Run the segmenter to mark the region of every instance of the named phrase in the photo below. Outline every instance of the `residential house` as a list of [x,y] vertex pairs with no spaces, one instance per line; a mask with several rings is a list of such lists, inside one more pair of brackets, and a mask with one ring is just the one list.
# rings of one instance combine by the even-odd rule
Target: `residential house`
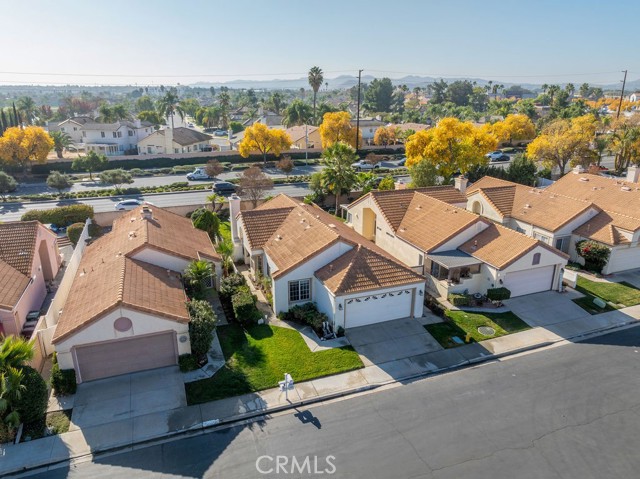
[[519,231],[569,254],[572,261],[581,261],[576,252],[575,243],[582,239],[591,239],[611,248],[609,261],[603,270],[604,275],[640,267],[640,213],[631,206],[640,201],[639,169],[633,166],[628,169],[627,181],[584,173],[578,167],[545,189],[533,188],[486,176],[468,188],[467,209],[498,223]]
[[168,127],[157,131],[138,142],[137,147],[139,155],[152,154],[174,154],[196,152],[201,152],[210,149],[211,145],[212,136],[187,128],[180,127],[172,129]]
[[356,119],[351,119],[350,123],[353,128],[358,124],[360,129],[360,133],[362,140],[364,144],[373,144],[373,140],[377,129],[386,125],[387,124],[377,119],[371,118],[361,118],[358,123]]
[[52,340],[61,369],[75,369],[78,382],[87,381],[127,373],[177,364],[179,355],[191,353],[189,333],[189,317],[181,274],[192,260],[204,260],[212,263],[218,277],[221,272],[221,260],[206,233],[193,227],[189,219],[156,207],[143,206],[124,213],[114,221],[112,231],[96,240],[86,248],[68,297],[58,321]]
[[[493,224],[487,219],[464,209],[465,199],[460,190],[447,186],[413,190],[409,189],[368,193],[347,207],[347,225],[366,237],[407,265],[426,276],[428,289],[432,295],[446,297],[451,293],[486,293],[488,289],[503,286],[509,288],[513,297],[537,292],[560,288],[562,271],[568,256],[543,243],[504,227]],[[459,179],[457,186],[464,189],[464,179]]]
[[[53,232],[37,221],[0,223],[0,334],[16,335],[22,332],[30,312],[39,312],[47,293],[47,282],[52,281],[58,272],[62,261],[57,244],[57,237]],[[37,320],[37,313],[33,319]]]
[[629,101],[632,102],[636,102],[640,101],[640,92],[633,92],[629,97]]
[[263,276],[270,277],[272,282],[273,307],[276,313],[287,311],[291,306],[315,301],[319,310],[327,315],[334,331],[341,327],[347,329],[399,318],[421,316],[424,290],[424,277],[410,269],[385,251],[315,205],[308,205],[281,194],[253,210],[240,212],[240,199],[235,195],[230,198],[233,243],[236,259],[244,259],[254,277]]
[[408,132],[414,132],[423,131],[432,127],[427,124],[418,123],[410,122],[406,122],[408,123],[392,124],[387,125],[388,128],[394,129],[402,134],[406,134]]
[[286,132],[292,140],[292,149],[319,148],[321,148],[322,144],[319,128],[312,125],[302,125],[300,126],[295,126],[285,129]]
[[151,123],[138,120],[132,121],[120,121],[113,123],[101,123],[88,116],[78,116],[66,120],[56,125],[49,126],[49,131],[61,131],[69,135],[76,148],[81,149],[87,152],[92,151],[109,156],[122,155],[136,149],[138,141],[153,133],[154,128]]

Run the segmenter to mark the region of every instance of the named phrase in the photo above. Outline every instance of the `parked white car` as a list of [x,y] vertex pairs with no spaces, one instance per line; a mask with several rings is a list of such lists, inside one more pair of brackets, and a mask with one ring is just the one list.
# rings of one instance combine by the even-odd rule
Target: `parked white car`
[[204,168],[194,168],[196,169],[192,172],[186,175],[186,178],[191,181],[206,180],[208,180],[213,179],[205,172]]
[[146,205],[153,206],[153,204],[142,200],[134,199],[129,199],[131,200],[126,200],[119,202],[115,205],[115,211],[126,211],[134,209],[142,205]]
[[370,170],[374,170],[379,168],[379,164],[372,164],[369,162],[365,160],[359,160],[359,161],[352,164],[352,167],[357,171]]

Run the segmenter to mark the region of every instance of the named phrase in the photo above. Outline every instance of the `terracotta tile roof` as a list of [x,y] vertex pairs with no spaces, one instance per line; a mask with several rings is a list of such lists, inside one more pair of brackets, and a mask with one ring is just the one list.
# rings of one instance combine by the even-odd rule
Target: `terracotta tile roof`
[[622,230],[626,231],[630,236],[636,228],[637,230],[638,222],[635,218],[610,212],[603,211],[598,214],[574,230],[573,233],[582,237],[590,239],[612,246],[629,243],[628,237],[623,234]]
[[258,210],[258,209],[246,211],[242,213],[243,224],[243,228],[251,249],[257,249],[262,248],[267,241],[275,232],[295,207],[286,207],[269,210]]
[[569,258],[566,254],[549,246],[542,242],[503,226],[491,223],[486,229],[465,243],[458,247],[458,249],[500,270],[506,268],[515,261],[538,246],[542,247],[564,258]]
[[[262,233],[255,233],[251,230],[262,229],[265,223],[255,220],[254,216],[263,215],[272,219],[278,218],[280,222],[275,231],[271,224],[268,229],[273,232],[263,245],[264,251],[275,264],[278,271],[272,271],[272,277],[276,278],[333,245],[341,242],[356,248],[361,248],[360,254],[355,257],[352,267],[356,267],[360,259],[384,258],[386,264],[394,264],[398,271],[403,271],[412,278],[422,278],[372,242],[366,239],[336,218],[315,205],[306,205],[283,195],[279,195],[254,210],[239,213],[248,236],[261,237]],[[348,282],[343,282],[343,288],[376,288],[375,283],[364,283],[361,278],[359,284],[350,286]],[[269,211],[270,206],[274,207],[273,216]],[[289,210],[286,216],[279,213]],[[245,218],[250,218],[249,223],[244,223]],[[384,279],[378,278],[380,284]],[[282,208],[288,204],[290,208]]]
[[176,321],[189,322],[188,313],[184,302],[186,298],[178,274],[131,258],[138,251],[148,246],[187,259],[199,259],[202,253],[208,257],[220,258],[215,252],[207,234],[194,228],[189,219],[155,207],[151,208],[153,217],[143,220],[141,207],[121,215],[114,223],[112,231],[88,246],[82,259],[70,293],[55,331],[53,342],[58,342],[88,325],[116,307],[123,305]]
[[404,217],[397,231],[397,236],[426,252],[431,251],[480,220],[479,216],[465,210],[431,197],[422,193],[416,193],[405,209]]
[[[173,129],[173,141],[182,146],[186,146],[191,145],[195,143],[207,142],[213,138],[212,136],[202,133],[198,131],[183,127],[177,127]],[[158,130],[157,133],[162,136],[164,136],[166,131],[164,130]]]
[[549,188],[545,189],[530,187],[490,177],[484,177],[467,190],[467,197],[479,191],[489,202],[493,204],[502,216],[514,218],[539,227],[552,232],[557,230],[593,206],[591,202],[559,195]]
[[582,174],[568,173],[546,189],[555,194],[582,201],[595,203],[600,209],[610,212],[616,213],[638,219],[636,229],[640,227],[640,184],[625,181],[586,173]]
[[289,136],[294,143],[300,140],[305,139],[305,136],[310,135],[314,132],[320,128],[312,125],[303,126],[305,125],[301,125],[299,126],[295,126],[287,128],[284,130]]
[[329,264],[316,271],[315,276],[323,282],[328,289],[336,295],[403,285],[413,282],[422,282],[424,278],[410,269],[387,257],[373,251],[361,245],[358,245]]
[[37,221],[28,221],[24,222],[9,222],[0,224],[0,307],[11,310],[17,303],[30,282],[33,263],[36,252],[38,233],[39,229],[46,234],[51,234]]
[[422,188],[385,191],[377,191],[371,192],[355,201],[350,206],[355,205],[362,201],[366,198],[371,197],[378,206],[382,214],[394,231],[398,228],[403,218],[409,204],[412,200],[415,193],[422,193],[445,202],[453,204],[462,203],[466,203],[466,197],[458,190],[452,186],[436,186]]

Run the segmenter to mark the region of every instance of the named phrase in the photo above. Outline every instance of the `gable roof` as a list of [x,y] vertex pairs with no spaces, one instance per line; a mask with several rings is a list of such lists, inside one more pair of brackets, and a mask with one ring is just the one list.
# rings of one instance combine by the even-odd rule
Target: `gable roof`
[[31,274],[37,246],[39,231],[52,235],[37,221],[27,221],[23,222],[9,222],[0,224],[0,307],[11,310],[17,303],[31,281]]
[[[173,129],[173,141],[182,146],[188,146],[193,144],[211,140],[213,137],[195,130],[183,127],[178,127]],[[156,133],[162,136],[165,136],[166,129],[158,130]]]
[[491,222],[486,229],[463,244],[458,247],[458,249],[498,269],[502,270],[538,246],[542,247],[555,254],[564,258],[569,258],[566,254],[549,246],[542,242],[503,226]]
[[380,210],[385,219],[394,231],[399,227],[407,210],[408,205],[413,199],[415,193],[422,193],[429,196],[451,204],[466,203],[466,197],[458,190],[452,186],[435,186],[421,188],[384,191],[373,191],[363,196],[349,205],[348,209],[368,198],[372,198]]
[[151,219],[142,219],[143,206],[124,214],[114,221],[112,231],[98,239],[86,248],[52,341],[57,343],[92,323],[110,311],[120,306],[125,306],[175,321],[188,322],[189,317],[185,302],[186,297],[178,273],[133,258],[137,252],[148,247],[191,260],[196,260],[202,257],[219,259],[206,232],[195,229],[188,218],[154,207]]
[[[338,281],[333,273],[322,272],[322,277],[332,284],[340,283],[340,287],[336,287],[336,291],[352,291],[368,289],[374,289],[387,281],[401,281],[401,278],[409,278],[414,282],[424,279],[382,249],[359,234],[336,218],[315,205],[307,205],[282,194],[275,197],[254,210],[241,212],[242,227],[252,248],[254,243],[261,246],[278,269],[270,274],[276,278],[296,267],[333,245],[343,243],[352,247],[346,254],[356,255],[340,259],[340,267],[345,269],[343,278]],[[368,264],[367,271],[383,274],[382,265],[386,265],[387,272],[392,272],[388,280],[376,277],[373,273],[366,276],[356,273],[361,266],[361,262]]]
[[396,234],[400,238],[426,252],[432,251],[471,226],[480,220],[478,215],[426,195],[421,193],[416,193],[407,208],[405,214]]
[[358,245],[332,262],[319,269],[315,274],[334,295],[346,294],[354,292],[398,286],[413,282],[421,282],[423,277],[408,268],[402,267],[396,262],[376,252],[361,245]]
[[638,222],[635,218],[611,212],[602,211],[575,229],[573,233],[582,237],[590,239],[612,246],[629,243],[629,239],[623,234],[621,229],[631,234],[638,228]]
[[319,129],[318,127],[311,125],[297,125],[287,128],[284,130],[289,136],[294,143],[300,140],[304,140],[306,135],[310,135]]
[[467,189],[467,197],[471,196],[476,193],[480,193],[496,210],[503,217],[510,217],[542,228],[552,232],[557,230],[593,206],[591,202],[559,195],[549,188],[545,189],[531,187],[491,177],[484,177]]

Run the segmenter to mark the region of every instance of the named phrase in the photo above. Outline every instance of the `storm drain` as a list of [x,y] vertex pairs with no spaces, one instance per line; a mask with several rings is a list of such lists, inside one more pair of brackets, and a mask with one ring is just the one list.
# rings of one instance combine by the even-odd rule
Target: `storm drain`
[[492,328],[488,326],[480,326],[482,327],[478,327],[478,332],[481,334],[485,336],[491,336],[495,335],[496,331]]

